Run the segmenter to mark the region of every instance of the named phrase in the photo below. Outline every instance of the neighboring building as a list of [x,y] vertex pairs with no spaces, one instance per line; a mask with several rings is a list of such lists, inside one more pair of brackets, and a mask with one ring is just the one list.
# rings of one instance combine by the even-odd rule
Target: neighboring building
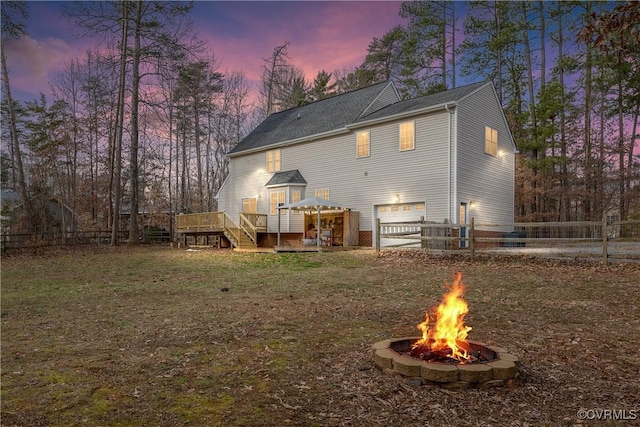
[[33,233],[41,237],[45,235],[60,237],[69,237],[75,228],[76,219],[76,215],[70,208],[60,201],[54,198],[50,198],[40,201],[40,208],[38,212],[37,218],[38,223],[36,227],[27,225],[29,219],[24,209],[20,195],[15,191],[11,189],[2,189],[0,193],[1,219],[2,238],[3,242],[7,241],[9,235],[15,235],[13,239],[29,239],[27,235]]
[[284,209],[279,220],[277,207],[312,196],[317,196],[337,202],[359,213],[359,244],[370,247],[375,240],[375,221],[412,221],[422,219],[435,222],[466,223],[473,216],[478,223],[514,223],[514,163],[516,148],[492,83],[482,82],[423,97],[402,101],[391,81],[333,97],[271,115],[229,152],[229,175],[218,193],[219,209],[235,220],[243,212],[267,215],[267,234],[272,235],[280,229],[283,235],[298,239],[305,229],[305,215]]

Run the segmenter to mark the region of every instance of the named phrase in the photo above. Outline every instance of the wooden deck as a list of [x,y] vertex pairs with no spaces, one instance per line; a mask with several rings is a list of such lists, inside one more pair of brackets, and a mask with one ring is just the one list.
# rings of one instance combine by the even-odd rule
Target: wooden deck
[[274,249],[275,252],[326,252],[343,251],[356,250],[362,248],[359,246],[275,246]]
[[[258,235],[267,231],[267,216],[259,214],[240,213],[240,221],[238,225],[223,212],[204,212],[206,213],[186,214],[178,214],[176,217],[176,233],[183,236],[186,244],[187,238],[190,236],[196,239],[196,243],[201,236],[207,241],[211,236],[219,240],[223,235],[235,249],[257,249]],[[221,246],[218,242],[217,247]]]

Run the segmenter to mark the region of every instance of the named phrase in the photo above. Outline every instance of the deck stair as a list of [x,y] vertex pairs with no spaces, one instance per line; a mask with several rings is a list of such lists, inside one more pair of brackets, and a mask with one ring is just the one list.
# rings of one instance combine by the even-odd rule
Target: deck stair
[[180,234],[196,236],[223,234],[235,249],[257,249],[258,233],[267,231],[266,222],[266,215],[250,214],[240,213],[240,227],[224,212],[205,212],[207,213],[185,214],[176,215],[176,231]]

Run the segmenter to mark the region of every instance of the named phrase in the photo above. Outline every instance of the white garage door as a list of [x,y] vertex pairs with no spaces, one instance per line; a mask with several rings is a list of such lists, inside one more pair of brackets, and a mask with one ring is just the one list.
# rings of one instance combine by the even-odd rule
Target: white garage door
[[[425,202],[420,203],[410,203],[386,205],[380,205],[375,207],[375,217],[380,219],[380,223],[415,222],[426,217]],[[399,246],[406,247],[420,247],[420,241],[415,239],[403,238],[401,236],[407,236],[418,237],[420,234],[420,228],[414,226],[398,225],[384,227],[383,234],[391,233],[395,235],[394,237],[381,237],[381,247]]]

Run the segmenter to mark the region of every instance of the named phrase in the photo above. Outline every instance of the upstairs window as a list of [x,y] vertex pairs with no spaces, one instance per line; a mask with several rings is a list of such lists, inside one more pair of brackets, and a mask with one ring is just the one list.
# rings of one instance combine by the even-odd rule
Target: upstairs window
[[363,132],[356,132],[356,157],[358,158],[369,157],[370,153],[370,133],[367,131]]
[[498,152],[498,137],[497,130],[491,128],[487,126],[485,129],[485,153],[489,154],[493,156],[497,156]]
[[329,200],[329,190],[328,188],[324,188],[322,189],[316,189],[315,194],[315,196],[321,198]]
[[415,130],[414,121],[409,122],[401,123],[399,127],[399,150],[402,151],[413,150],[415,147]]
[[266,152],[266,168],[267,172],[276,172],[280,171],[281,165],[281,151],[279,148],[274,150],[270,150]]

